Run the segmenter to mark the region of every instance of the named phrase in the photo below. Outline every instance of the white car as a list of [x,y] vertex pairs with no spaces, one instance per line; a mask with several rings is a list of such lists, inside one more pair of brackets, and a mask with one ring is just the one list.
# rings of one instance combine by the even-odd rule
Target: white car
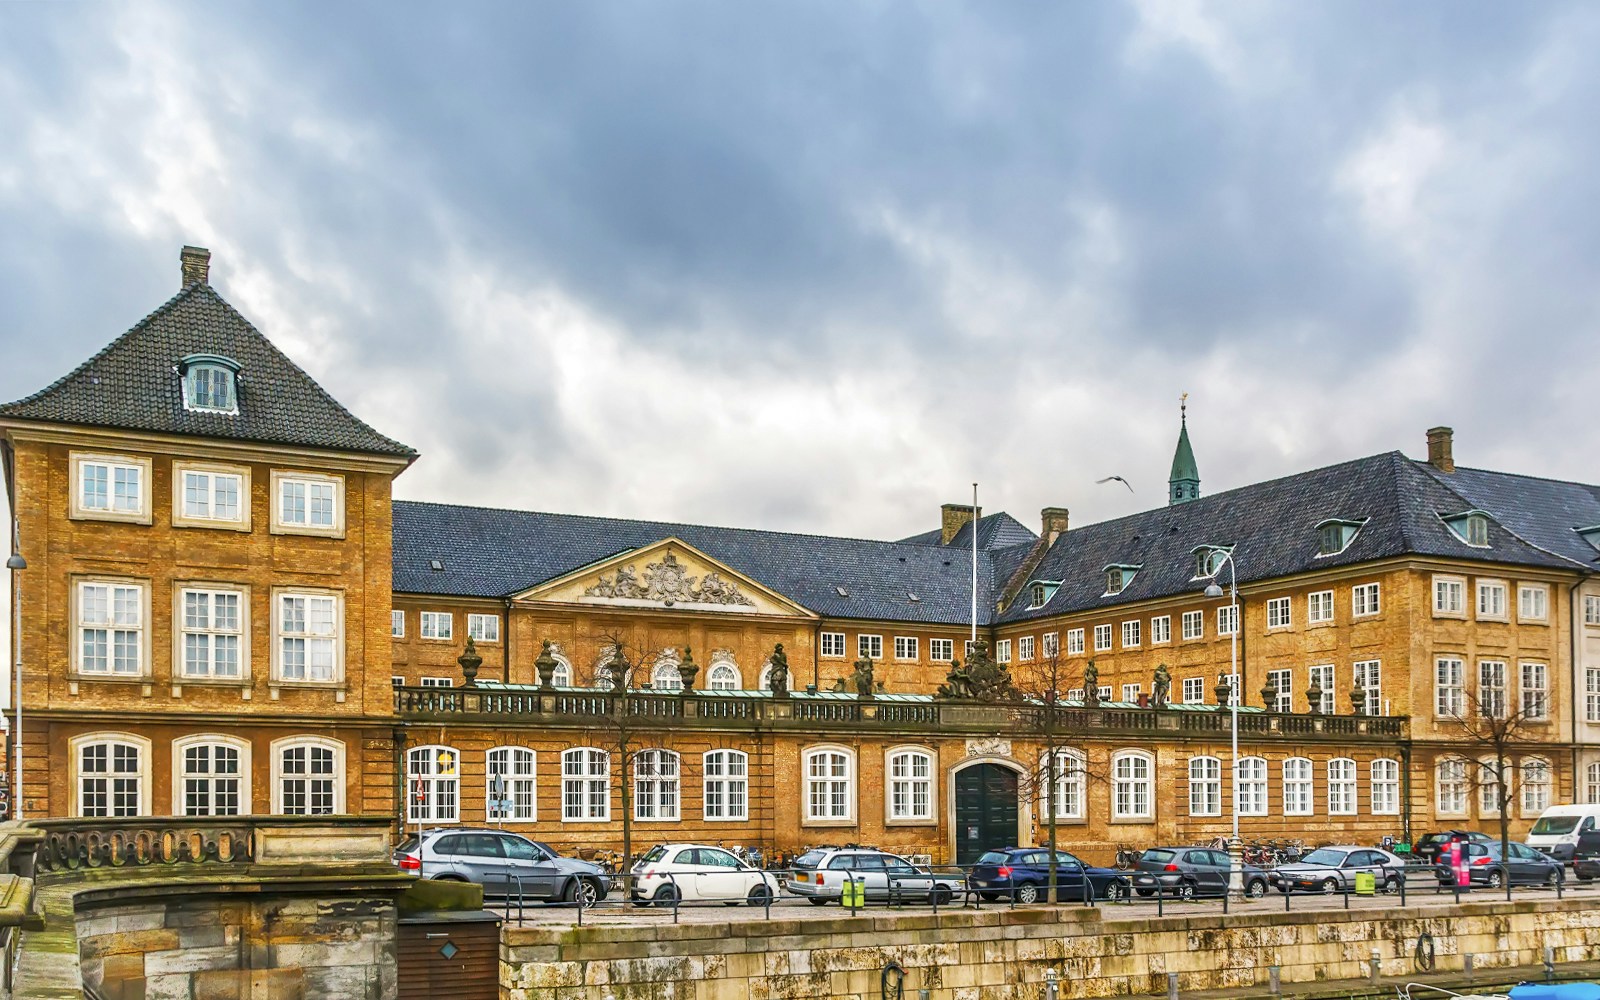
[[630,896],[636,905],[672,906],[675,901],[716,901],[731,905],[742,903],[760,907],[776,896],[779,884],[775,876],[750,866],[723,848],[696,844],[670,844],[653,847],[633,869]]

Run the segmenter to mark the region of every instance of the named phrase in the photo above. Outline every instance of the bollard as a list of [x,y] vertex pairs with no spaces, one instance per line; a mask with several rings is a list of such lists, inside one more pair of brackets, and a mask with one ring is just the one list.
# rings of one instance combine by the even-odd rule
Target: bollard
[[1269,992],[1275,996],[1281,994],[1281,970],[1279,965],[1272,965],[1268,967],[1269,987]]
[[919,1000],[930,1000],[931,993],[930,989],[923,988],[918,991]]
[[1375,985],[1378,981],[1380,976],[1381,962],[1381,951],[1375,947],[1371,953],[1371,957],[1369,960],[1369,979]]
[[1058,1000],[1059,995],[1058,988],[1058,975],[1055,969],[1047,969],[1045,973],[1046,995],[1046,1000]]
[[1474,980],[1474,956],[1471,952],[1463,954],[1463,968],[1466,982],[1471,985]]
[[1168,1000],[1178,1000],[1179,996],[1178,985],[1178,973],[1174,972],[1167,972],[1167,996]]
[[1546,983],[1552,983],[1554,980],[1554,947],[1546,945],[1543,949],[1543,963]]

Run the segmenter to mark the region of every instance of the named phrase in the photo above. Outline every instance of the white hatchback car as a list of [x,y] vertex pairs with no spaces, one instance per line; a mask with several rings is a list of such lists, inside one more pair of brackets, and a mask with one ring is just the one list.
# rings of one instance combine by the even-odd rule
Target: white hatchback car
[[629,895],[636,905],[672,906],[675,901],[716,901],[731,905],[742,903],[757,906],[763,905],[775,897],[779,884],[775,876],[750,866],[723,848],[696,844],[655,845],[633,868]]

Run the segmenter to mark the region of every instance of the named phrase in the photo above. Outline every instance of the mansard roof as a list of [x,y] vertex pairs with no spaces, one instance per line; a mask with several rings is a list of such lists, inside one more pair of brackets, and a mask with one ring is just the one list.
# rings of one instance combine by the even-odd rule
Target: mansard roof
[[1563,557],[1592,572],[1600,570],[1600,551],[1578,534],[1579,530],[1600,526],[1600,486],[1461,467],[1447,474],[1421,461],[1416,466],[1539,549]]
[[[0,417],[380,454],[412,459],[417,453],[412,449],[383,435],[350,413],[207,284],[196,280],[76,369],[34,395],[0,406]],[[237,414],[186,410],[177,366],[192,355],[216,355],[238,364]]]

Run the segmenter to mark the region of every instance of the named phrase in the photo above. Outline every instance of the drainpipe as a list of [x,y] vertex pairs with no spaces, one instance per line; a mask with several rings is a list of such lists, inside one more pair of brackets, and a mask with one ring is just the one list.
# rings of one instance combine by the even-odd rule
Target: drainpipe
[[1400,749],[1402,768],[1402,832],[1408,844],[1414,842],[1411,834],[1412,828],[1412,748],[1407,740],[1401,744]]

